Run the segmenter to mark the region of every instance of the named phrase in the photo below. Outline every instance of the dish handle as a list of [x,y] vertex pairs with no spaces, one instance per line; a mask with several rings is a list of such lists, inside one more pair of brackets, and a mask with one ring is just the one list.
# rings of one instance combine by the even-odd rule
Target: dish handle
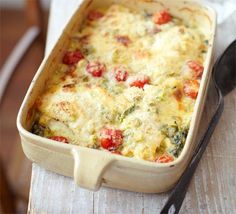
[[81,187],[96,191],[101,187],[103,175],[106,170],[111,163],[114,162],[114,158],[110,157],[111,156],[103,153],[103,152],[87,150],[75,148],[74,147],[71,151],[74,158],[74,179],[77,185]]

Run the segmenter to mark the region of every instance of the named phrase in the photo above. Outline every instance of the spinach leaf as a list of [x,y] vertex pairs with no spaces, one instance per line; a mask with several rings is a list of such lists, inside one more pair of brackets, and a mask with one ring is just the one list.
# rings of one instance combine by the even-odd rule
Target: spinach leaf
[[171,143],[174,145],[174,149],[170,149],[172,150],[168,151],[176,157],[178,157],[180,154],[184,146],[187,136],[188,132],[188,128],[182,128],[177,125],[177,123],[174,124],[176,125],[169,126],[167,125],[163,126],[162,131],[163,134],[170,139]]

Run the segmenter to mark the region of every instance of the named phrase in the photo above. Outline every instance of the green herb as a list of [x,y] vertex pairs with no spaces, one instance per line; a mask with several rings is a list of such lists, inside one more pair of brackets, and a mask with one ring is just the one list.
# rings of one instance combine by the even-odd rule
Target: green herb
[[84,55],[88,55],[92,54],[96,51],[94,47],[90,46],[85,46],[87,47],[82,47],[81,50]]
[[123,112],[119,118],[119,121],[122,122],[123,122],[124,118],[135,110],[136,106],[134,105],[133,105],[127,109]]
[[78,78],[82,80],[82,82],[88,82],[89,81],[89,77],[85,75],[83,75]]
[[185,142],[187,135],[187,130],[184,129],[183,131],[182,129],[177,132],[175,134],[172,138],[172,143],[178,145]]
[[111,122],[115,119],[114,118],[113,113],[112,115],[109,111],[105,110],[101,112],[102,115],[105,120]]
[[146,10],[142,11],[144,12],[144,18],[147,18],[145,19],[152,17],[154,15]]
[[119,62],[120,54],[118,50],[116,49],[112,54],[112,61],[115,63]]
[[160,155],[165,153],[166,149],[166,145],[164,141],[163,140],[158,148],[157,146],[156,153]]
[[209,45],[209,40],[204,40],[205,45]]
[[171,126],[166,125],[162,127],[161,132],[162,130],[162,134],[169,138],[171,142],[174,146],[174,149],[170,150],[169,152],[176,157],[178,157],[180,154],[184,146],[187,136],[188,132],[188,128],[182,128],[178,126],[176,122],[175,123],[175,124]]
[[110,86],[110,90],[112,93],[116,95],[122,93],[124,89],[124,86],[122,85],[117,85],[115,86]]
[[35,121],[31,129],[31,132],[35,134],[40,136],[44,136],[45,127],[39,124],[37,120],[36,123]]
[[158,115],[159,113],[159,109],[156,107],[151,107],[146,110],[149,112],[154,113]]
[[92,140],[93,146],[91,146],[95,149],[97,149],[99,147],[98,143],[98,139],[96,135],[92,135],[91,138],[92,136]]
[[159,114],[159,109],[157,107],[155,110],[156,115],[157,114]]
[[170,150],[169,149],[169,153],[173,155],[173,156],[177,158],[180,154],[184,146],[184,144],[181,144],[177,145],[174,149]]
[[182,19],[179,18],[175,16],[172,16],[172,20],[175,24],[180,25],[184,24],[183,23]]
[[174,134],[178,131],[178,127],[175,125],[170,126],[166,125],[164,125],[161,129],[162,134],[170,138],[174,136]]
[[108,80],[104,78],[103,79],[102,78],[100,83],[103,88],[108,89]]

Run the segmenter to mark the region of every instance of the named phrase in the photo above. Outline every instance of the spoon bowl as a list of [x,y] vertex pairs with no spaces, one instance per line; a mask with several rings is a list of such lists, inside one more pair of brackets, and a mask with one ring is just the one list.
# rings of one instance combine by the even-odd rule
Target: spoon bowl
[[222,55],[217,61],[214,67],[213,72],[214,70],[213,76],[214,81],[215,79],[215,83],[219,88],[223,96],[227,95],[230,92],[236,87],[236,40],[231,43],[231,44],[225,51]]

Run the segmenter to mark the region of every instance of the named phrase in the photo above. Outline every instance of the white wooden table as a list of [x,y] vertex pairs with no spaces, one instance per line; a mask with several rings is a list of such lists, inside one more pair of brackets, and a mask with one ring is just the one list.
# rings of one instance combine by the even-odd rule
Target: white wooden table
[[[114,189],[102,188],[97,192],[93,192],[79,188],[74,183],[73,179],[56,174],[46,170],[35,164],[33,165],[28,213],[36,214],[40,213],[57,214],[63,213],[100,214],[110,214],[114,213],[127,214],[146,214],[159,213],[167,198],[168,193],[162,194],[147,194],[128,192]],[[236,89],[232,93],[225,98],[225,110],[222,118],[201,161],[192,181],[180,213],[198,214],[199,213],[236,213]],[[60,33],[63,26],[79,4],[81,0],[52,0],[46,53],[50,50]],[[218,27],[217,52],[220,53],[227,44],[236,38],[236,11],[226,22]],[[214,91],[211,87],[208,97],[199,133],[200,136],[211,116],[215,106]],[[219,2],[220,0],[213,0]]]

